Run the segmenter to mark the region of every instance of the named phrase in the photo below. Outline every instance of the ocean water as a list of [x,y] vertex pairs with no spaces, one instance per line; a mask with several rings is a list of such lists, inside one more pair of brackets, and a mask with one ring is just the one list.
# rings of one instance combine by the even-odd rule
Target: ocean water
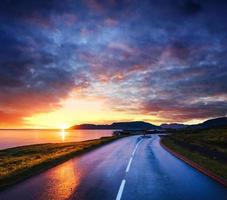
[[71,142],[88,140],[95,139],[106,136],[111,136],[113,131],[111,130],[0,130],[0,149],[4,149],[14,147],[33,144],[48,143],[67,142]]

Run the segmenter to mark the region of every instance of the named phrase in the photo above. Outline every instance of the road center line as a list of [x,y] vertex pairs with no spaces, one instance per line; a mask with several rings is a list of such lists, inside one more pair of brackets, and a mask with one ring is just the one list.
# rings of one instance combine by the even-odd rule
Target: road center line
[[[126,181],[124,178],[122,181],[119,189],[118,192],[116,199],[117,200],[121,200],[122,195],[125,185]],[[142,142],[142,140],[140,140],[136,145],[133,151],[132,156],[131,156],[126,169],[126,174],[129,170],[133,159],[133,157],[137,149],[140,142]]]
[[137,144],[134,149],[133,153],[135,154],[136,150],[137,150],[138,144]]
[[126,173],[129,171],[132,161],[134,155],[137,149],[139,144],[142,140],[140,140],[136,145],[132,153],[132,155],[130,159],[126,169]]
[[136,147],[133,151],[132,156],[134,156],[136,149]]
[[127,180],[123,179],[120,186],[116,199],[117,200],[121,200],[121,198],[124,188],[126,181]]
[[126,173],[129,171],[133,157],[131,157],[129,161],[126,169]]
[[143,142],[142,141],[141,139],[136,145],[132,153],[132,155],[133,157],[138,147],[139,143]]

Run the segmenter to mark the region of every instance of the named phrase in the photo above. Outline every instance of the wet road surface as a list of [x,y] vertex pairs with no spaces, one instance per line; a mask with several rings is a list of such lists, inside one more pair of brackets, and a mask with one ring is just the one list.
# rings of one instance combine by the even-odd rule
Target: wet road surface
[[162,148],[159,143],[159,137],[155,135],[149,138],[144,138],[140,136],[135,136],[124,138],[85,154],[77,157],[66,162],[43,173],[33,177],[4,191],[0,192],[0,200],[63,200],[69,199],[82,200],[144,200],[192,200],[199,200],[203,199],[210,200],[227,200],[227,189],[173,156]]

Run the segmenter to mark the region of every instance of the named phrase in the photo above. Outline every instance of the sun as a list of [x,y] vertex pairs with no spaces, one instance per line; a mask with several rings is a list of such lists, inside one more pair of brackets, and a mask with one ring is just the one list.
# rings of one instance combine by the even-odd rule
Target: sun
[[59,128],[62,130],[64,130],[68,128],[70,126],[68,124],[64,123],[63,123],[59,125]]

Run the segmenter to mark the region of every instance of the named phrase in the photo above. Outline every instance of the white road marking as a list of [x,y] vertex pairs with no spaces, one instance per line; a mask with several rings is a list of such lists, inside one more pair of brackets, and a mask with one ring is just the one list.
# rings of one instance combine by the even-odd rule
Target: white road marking
[[[124,178],[122,181],[119,189],[118,192],[116,199],[117,200],[121,200],[122,195],[125,185],[126,181]],[[138,146],[142,141],[141,139],[136,145],[133,151],[132,156],[131,156],[126,169],[126,173],[129,171],[133,158],[134,155],[138,147]]]
[[136,145],[132,153],[132,157],[130,159],[126,169],[126,172],[128,172],[130,168],[133,157],[137,149],[139,144],[142,140],[140,140]]
[[129,171],[133,157],[131,157],[128,164],[126,169],[126,173]]
[[138,142],[134,149],[133,153],[134,155],[136,151],[138,146]]
[[141,139],[136,145],[132,153],[132,155],[133,157],[135,153],[138,147],[138,146],[142,141]]
[[127,180],[123,179],[120,186],[116,199],[117,200],[121,200],[122,195],[126,181]]
[[136,149],[136,147],[133,151],[132,156],[134,156]]

